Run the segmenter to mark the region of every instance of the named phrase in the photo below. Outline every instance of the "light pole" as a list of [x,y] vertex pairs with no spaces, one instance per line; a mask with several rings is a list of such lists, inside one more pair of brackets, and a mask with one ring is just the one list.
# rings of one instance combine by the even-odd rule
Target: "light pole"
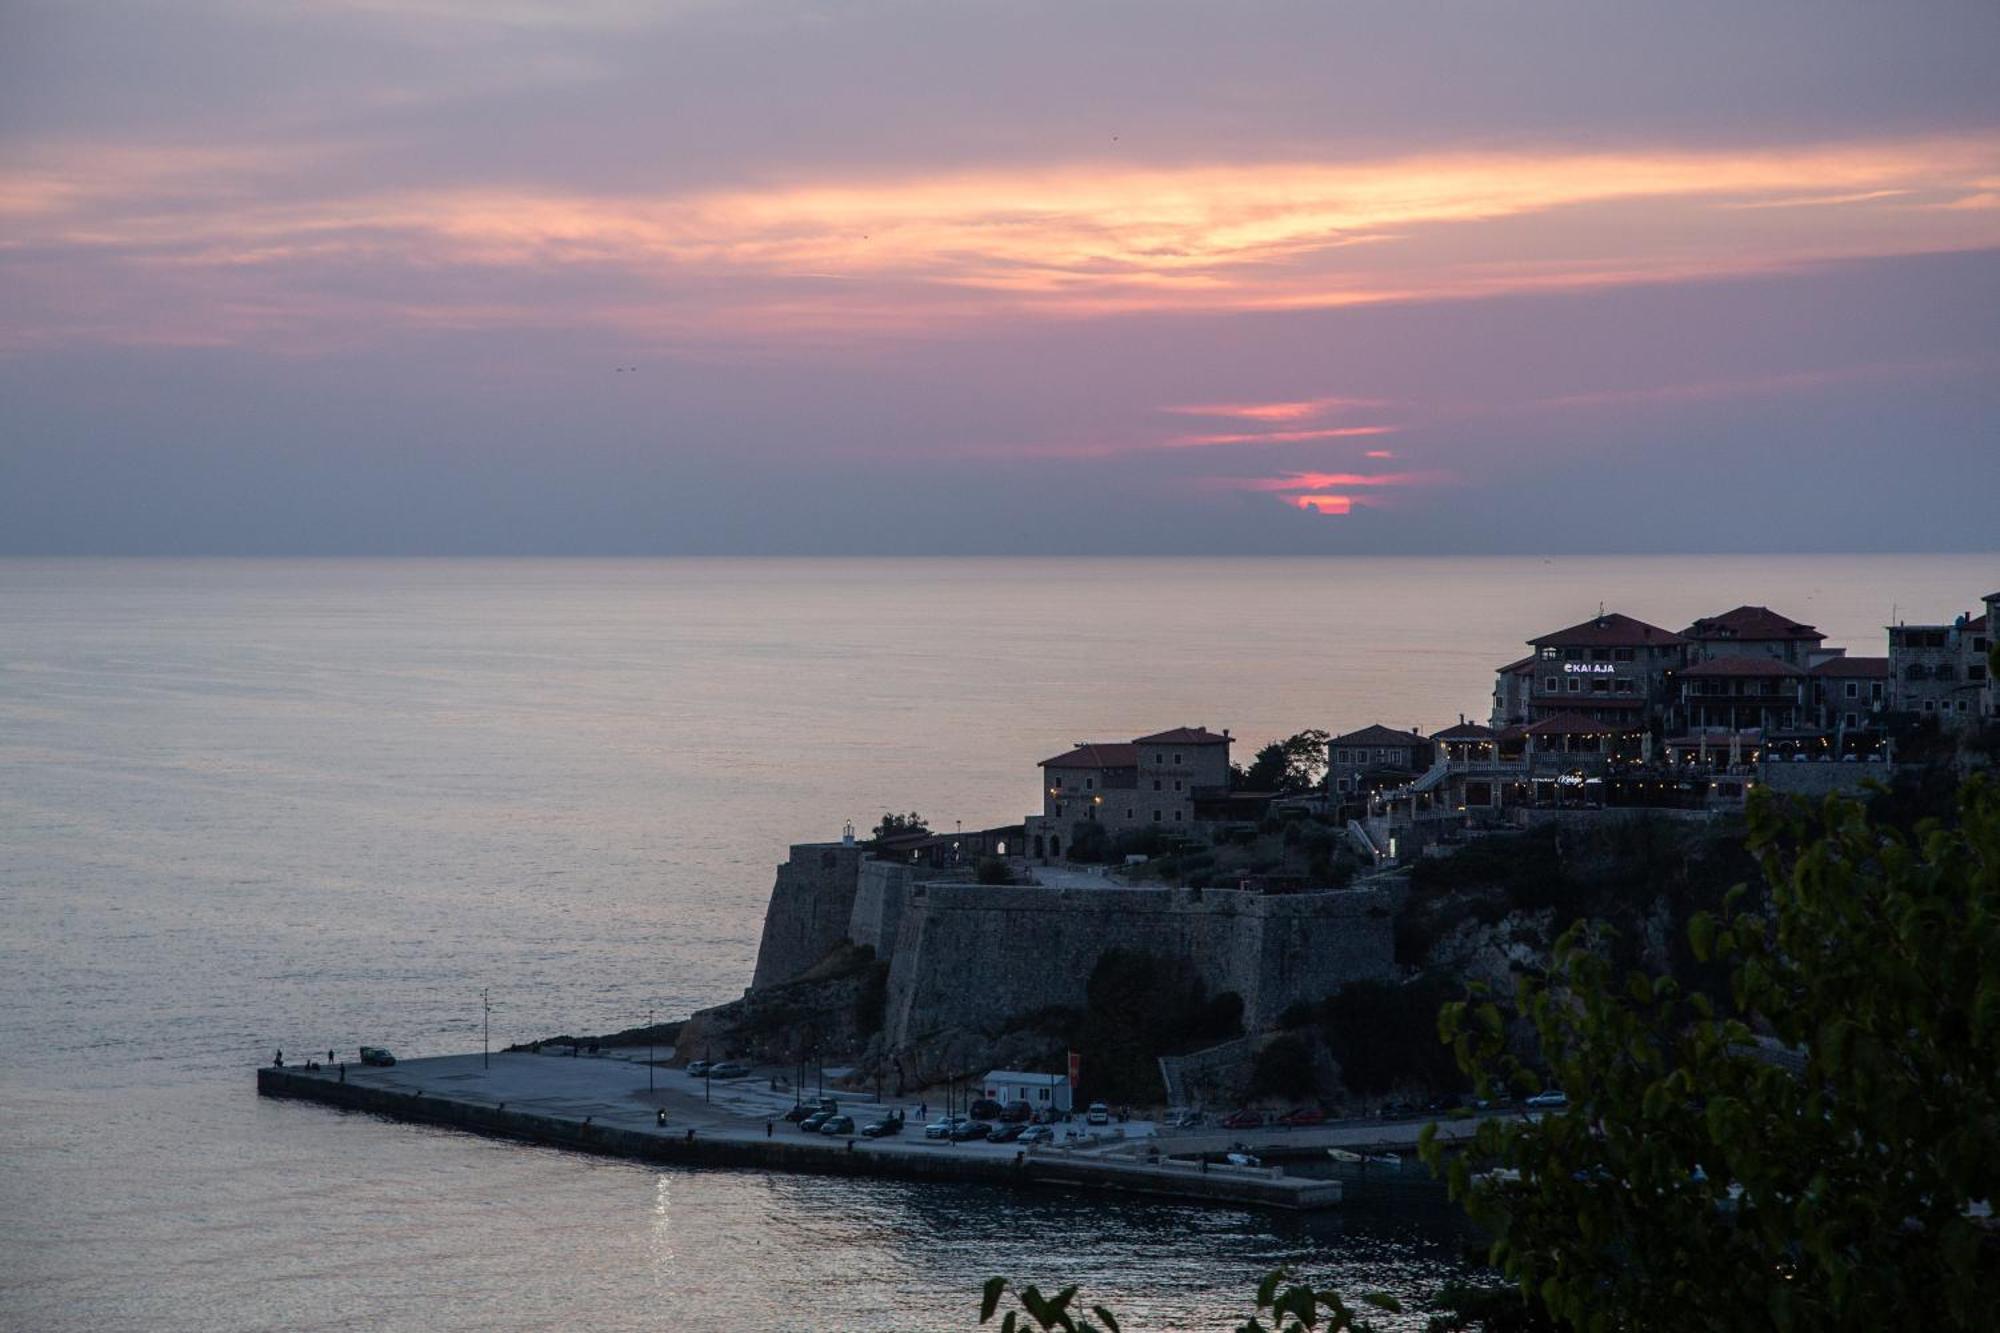
[[488,989],[483,987],[481,993],[483,1016],[482,1059],[482,1069],[490,1068],[490,1020],[491,1006]]
[[648,1008],[648,1055],[649,1095],[654,1094],[656,1077],[654,1058],[656,1037],[655,1020],[656,1010]]

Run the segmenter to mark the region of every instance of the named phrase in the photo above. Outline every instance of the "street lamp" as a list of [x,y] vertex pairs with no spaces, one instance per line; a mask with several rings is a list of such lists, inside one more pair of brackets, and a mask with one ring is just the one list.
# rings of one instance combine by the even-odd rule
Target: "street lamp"
[[480,995],[483,1012],[482,1069],[490,1068],[490,1020],[491,1006],[488,989],[483,987]]
[[648,1014],[648,1055],[649,1095],[654,1094],[656,1076],[654,1058],[655,1054],[656,1032],[655,1022],[656,1010],[649,1007]]

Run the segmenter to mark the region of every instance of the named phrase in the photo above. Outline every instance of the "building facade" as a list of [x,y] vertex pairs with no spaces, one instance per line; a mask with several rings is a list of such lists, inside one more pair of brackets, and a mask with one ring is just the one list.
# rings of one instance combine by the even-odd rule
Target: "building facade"
[[1578,714],[1596,721],[1642,727],[1663,719],[1674,703],[1674,679],[1687,657],[1688,641],[1677,634],[1618,613],[1602,613],[1594,619],[1529,640],[1534,653],[1526,710],[1529,723],[1565,714]]
[[1932,718],[1948,730],[1969,726],[1994,716],[1992,683],[1989,677],[1987,658],[1996,603],[2000,603],[2000,593],[1984,598],[1986,612],[1978,616],[1962,615],[1949,624],[1899,625],[1888,627],[1891,710]]
[[1085,742],[1041,762],[1042,809],[1039,817],[1029,819],[1024,835],[1031,856],[1060,858],[1074,842],[1078,824],[1101,824],[1110,836],[1146,828],[1190,834],[1197,822],[1196,797],[1210,798],[1229,789],[1231,740],[1230,733],[1183,727],[1119,743]]
[[1724,658],[1765,657],[1806,669],[1820,658],[1825,636],[1814,628],[1779,614],[1767,607],[1745,605],[1712,617],[1699,619],[1681,633],[1689,646],[1689,663]]
[[1383,786],[1401,785],[1433,764],[1436,748],[1430,739],[1414,731],[1401,731],[1377,724],[1331,738],[1328,743],[1327,789],[1338,799],[1351,800]]

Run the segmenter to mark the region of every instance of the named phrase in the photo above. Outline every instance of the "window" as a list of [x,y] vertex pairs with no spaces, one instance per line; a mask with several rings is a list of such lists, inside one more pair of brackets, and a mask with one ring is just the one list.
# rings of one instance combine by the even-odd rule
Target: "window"
[[1178,779],[1174,781],[1174,791],[1178,792],[1182,791],[1183,787],[1182,781]]
[[1175,809],[1173,818],[1176,822],[1180,822],[1183,817],[1183,812]]
[[1053,806],[1053,816],[1059,818],[1063,815],[1063,804],[1057,801]]
[[1845,683],[1844,692],[1844,696],[1849,699],[1853,699],[1858,697],[1859,690],[1858,683],[1853,681],[1849,681]]
[[1345,763],[1349,762],[1349,749],[1342,747],[1335,750],[1335,760],[1339,763]]
[[1540,656],[1545,660],[1556,660],[1559,656],[1559,650],[1554,647],[1543,647],[1540,652]]
[[1182,754],[1179,752],[1174,752],[1172,756],[1172,762],[1176,765],[1182,764]]
[[1613,657],[1615,661],[1622,662],[1630,662],[1634,660],[1634,651],[1630,648],[1619,648],[1614,650]]
[[1125,817],[1130,820],[1136,817],[1136,810],[1128,805],[1125,810]]
[[1927,699],[1923,701],[1923,711],[1928,713],[1936,711],[1936,701]]
[[1874,701],[1880,701],[1883,697],[1884,685],[1880,682],[1871,682],[1870,689],[1870,698]]
[[1162,812],[1156,809],[1152,813],[1152,818],[1153,822],[1161,822],[1162,818]]
[[1544,683],[1545,691],[1551,693],[1557,692],[1560,689],[1559,678],[1554,676],[1549,676],[1544,678]]
[[1611,651],[1606,648],[1591,649],[1590,660],[1594,662],[1603,662],[1611,660]]
[[1094,778],[1090,777],[1086,777],[1084,781],[1084,787],[1086,791],[1094,790]]
[[1155,792],[1162,790],[1162,781],[1156,778],[1152,783],[1152,788]]
[[1576,661],[1581,660],[1582,656],[1581,650],[1576,648],[1567,648],[1563,650],[1564,661]]
[[1912,663],[1906,668],[1905,679],[1915,681],[1925,679],[1927,674],[1922,663]]
[[1573,676],[1567,679],[1567,686],[1568,692],[1580,692],[1581,686],[1581,679]]
[[1625,695],[1629,695],[1634,693],[1634,681],[1622,678],[1617,680],[1616,685],[1616,692]]
[[1611,680],[1599,676],[1591,681],[1592,692],[1607,694],[1611,692]]
[[1858,719],[1857,714],[1850,712],[1844,716],[1844,726],[1851,729],[1857,727],[1858,723]]
[[1942,663],[1935,667],[1934,678],[1939,681],[1949,681],[1954,679],[1956,674],[1952,666],[1947,663]]
[[1967,681],[1980,681],[1987,678],[1987,668],[1981,664],[1969,664],[1967,668]]

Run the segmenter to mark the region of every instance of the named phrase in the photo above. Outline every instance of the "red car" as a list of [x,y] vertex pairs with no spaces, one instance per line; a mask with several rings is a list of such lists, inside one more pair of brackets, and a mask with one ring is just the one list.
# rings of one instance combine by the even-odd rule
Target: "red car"
[[1246,1129],[1260,1127],[1265,1123],[1263,1113],[1247,1109],[1243,1109],[1233,1113],[1221,1121],[1222,1127],[1229,1129]]
[[1302,1107],[1292,1111],[1283,1117],[1283,1123],[1290,1126],[1311,1126],[1323,1123],[1326,1118],[1325,1112],[1315,1107]]

